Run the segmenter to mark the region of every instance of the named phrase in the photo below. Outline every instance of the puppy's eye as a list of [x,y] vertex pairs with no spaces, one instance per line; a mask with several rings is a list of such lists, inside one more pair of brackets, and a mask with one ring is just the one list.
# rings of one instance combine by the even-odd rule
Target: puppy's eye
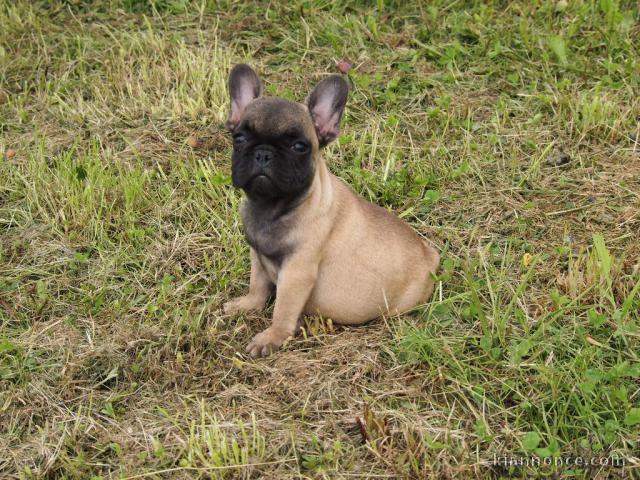
[[309,147],[306,143],[302,142],[295,142],[291,147],[294,151],[299,153],[303,153],[307,152]]
[[234,135],[233,136],[233,142],[235,145],[239,145],[244,143],[247,141],[247,137],[243,134],[242,133],[238,133]]

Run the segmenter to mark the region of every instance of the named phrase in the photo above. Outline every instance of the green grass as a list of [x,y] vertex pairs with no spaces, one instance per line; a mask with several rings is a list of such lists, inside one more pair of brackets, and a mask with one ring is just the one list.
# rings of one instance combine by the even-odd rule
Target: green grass
[[[640,243],[640,16],[637,3],[611,0],[527,2],[338,2],[318,0],[291,2],[175,1],[35,2],[0,0],[0,474],[4,478],[520,478],[640,478]],[[360,328],[342,328],[318,318],[307,319],[303,334],[267,360],[251,361],[242,354],[248,341],[269,322],[270,312],[241,318],[223,316],[221,303],[247,289],[249,262],[237,211],[241,195],[230,187],[230,142],[223,127],[227,109],[226,75],[231,64],[247,60],[261,73],[267,93],[299,100],[341,59],[349,60],[351,92],[340,139],[324,152],[329,167],[366,198],[394,211],[440,248],[443,259],[433,300],[401,318],[387,318]],[[493,466],[494,456],[621,457],[625,467]],[[195,149],[186,142],[193,135],[201,140]]]

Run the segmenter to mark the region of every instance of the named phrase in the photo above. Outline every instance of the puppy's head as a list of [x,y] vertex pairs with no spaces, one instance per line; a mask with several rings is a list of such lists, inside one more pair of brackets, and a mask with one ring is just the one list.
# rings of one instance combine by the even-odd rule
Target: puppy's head
[[273,97],[260,97],[261,84],[257,75],[248,65],[239,64],[232,69],[229,77],[230,111],[226,125],[233,137],[232,178],[234,186],[243,189],[250,198],[268,200],[297,197],[308,189],[312,182],[319,150],[337,137],[341,118],[345,107],[348,90],[347,82],[337,75],[328,76],[316,86],[304,104]]

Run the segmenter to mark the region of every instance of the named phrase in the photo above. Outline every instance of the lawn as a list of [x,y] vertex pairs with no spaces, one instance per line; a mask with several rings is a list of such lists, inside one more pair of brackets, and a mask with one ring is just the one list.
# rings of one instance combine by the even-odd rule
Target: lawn
[[[0,478],[543,478],[640,478],[640,14],[637,2],[616,0],[491,2],[439,1],[432,2],[299,0],[290,2],[131,0],[49,2],[0,0]],[[250,339],[269,324],[271,311],[249,316],[224,316],[221,304],[248,289],[249,257],[238,213],[241,194],[230,185],[231,141],[224,127],[228,106],[226,79],[230,66],[244,60],[260,72],[267,94],[300,100],[344,59],[351,89],[341,135],[324,153],[330,169],[364,197],[398,214],[443,254],[434,298],[407,314],[378,320],[360,328],[343,328],[323,318],[305,318],[303,333],[267,359],[251,360],[243,352]],[[557,460],[567,457],[596,463],[587,467]],[[550,463],[516,465],[504,457]]]

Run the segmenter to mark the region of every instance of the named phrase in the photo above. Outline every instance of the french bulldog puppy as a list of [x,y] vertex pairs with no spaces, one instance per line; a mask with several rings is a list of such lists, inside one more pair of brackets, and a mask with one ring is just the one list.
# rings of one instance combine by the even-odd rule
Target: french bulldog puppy
[[340,123],[347,99],[348,84],[341,76],[332,75],[319,82],[303,104],[272,97],[261,97],[261,83],[256,73],[247,64],[238,64],[231,70],[229,78],[230,112],[226,125],[233,137],[232,183],[246,193],[241,205],[241,213],[246,239],[250,246],[251,266],[249,293],[224,304],[226,314],[261,310],[276,288],[272,325],[254,337],[246,351],[253,357],[269,355],[297,332],[302,314],[319,314],[340,324],[357,325],[381,316],[399,314],[427,300],[434,288],[433,274],[439,265],[439,254],[404,222],[386,210],[359,197],[341,180],[329,171],[322,157],[322,149],[338,136]]

